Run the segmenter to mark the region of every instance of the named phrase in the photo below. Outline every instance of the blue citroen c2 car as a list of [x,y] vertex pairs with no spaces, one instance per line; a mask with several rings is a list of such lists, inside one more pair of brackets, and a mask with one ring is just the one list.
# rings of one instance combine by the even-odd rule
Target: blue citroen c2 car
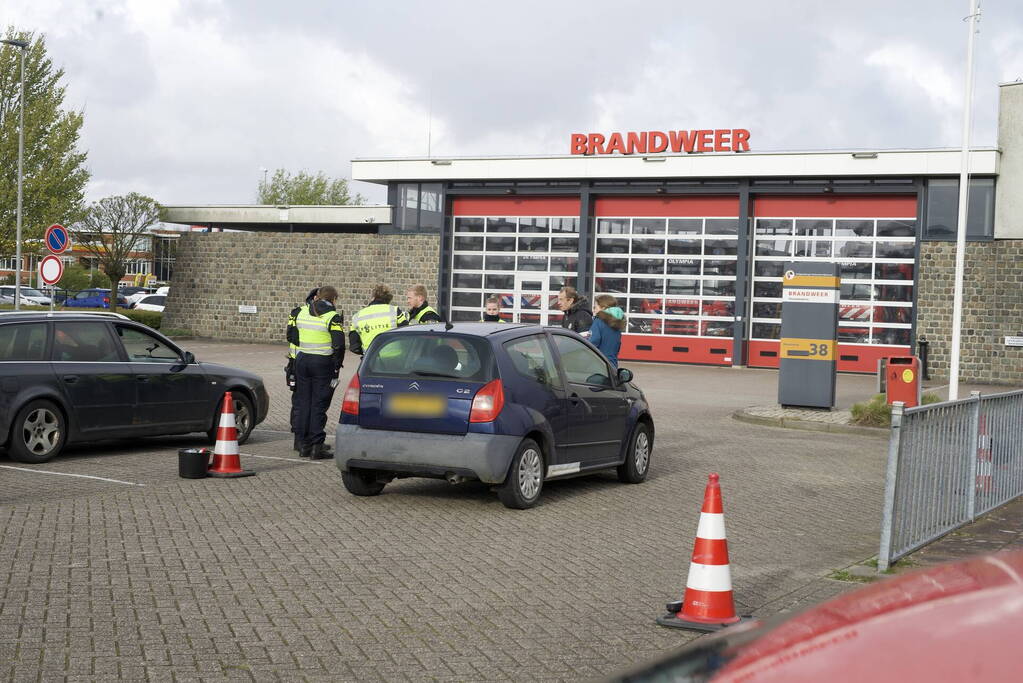
[[510,508],[529,508],[536,504],[545,481],[616,467],[620,481],[639,484],[648,475],[655,428],[644,394],[631,383],[632,371],[622,368],[615,370],[595,348],[577,334],[563,329],[515,324],[462,323],[411,326],[381,334],[374,340],[345,393],[334,453],[347,491],[360,496],[378,495],[392,479],[407,477],[445,478],[452,484],[474,479],[496,486],[501,501]]

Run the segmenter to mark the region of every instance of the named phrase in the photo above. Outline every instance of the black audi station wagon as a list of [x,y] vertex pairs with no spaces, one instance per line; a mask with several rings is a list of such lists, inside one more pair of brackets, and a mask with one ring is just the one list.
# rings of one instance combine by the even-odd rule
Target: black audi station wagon
[[261,378],[251,373],[215,364],[200,362],[155,330],[115,313],[0,312],[0,443],[14,460],[37,464],[55,457],[69,444],[96,440],[204,432],[214,436],[224,392],[232,391],[240,443],[245,441],[255,426],[266,418],[270,401]]

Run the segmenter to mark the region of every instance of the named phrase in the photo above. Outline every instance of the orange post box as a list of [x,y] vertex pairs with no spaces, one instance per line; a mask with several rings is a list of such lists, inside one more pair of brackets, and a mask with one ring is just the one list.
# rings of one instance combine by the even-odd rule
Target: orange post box
[[894,356],[887,359],[886,377],[887,393],[887,401],[889,405],[896,401],[902,401],[906,407],[913,407],[920,404],[921,390],[921,382],[920,363],[918,358],[913,356]]

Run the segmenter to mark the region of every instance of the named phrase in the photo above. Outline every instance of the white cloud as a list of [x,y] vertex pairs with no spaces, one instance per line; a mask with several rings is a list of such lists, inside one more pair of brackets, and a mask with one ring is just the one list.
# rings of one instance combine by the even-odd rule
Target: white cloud
[[[960,11],[924,0],[908,0],[895,8],[883,0],[862,0],[854,5],[797,0],[782,5],[734,0],[680,9],[674,0],[650,0],[638,10],[617,0],[523,0],[513,6],[454,0],[439,0],[426,11],[402,11],[400,5],[338,3],[327,0],[6,0],[4,22],[46,33],[52,59],[67,70],[68,106],[85,110],[83,141],[93,173],[90,198],[133,190],[148,192],[162,202],[245,202],[253,199],[261,167],[317,170],[348,176],[353,157],[424,155],[432,107],[432,151],[436,155],[565,153],[570,132],[730,126],[751,128],[756,150],[955,145],[958,141],[962,61],[965,39]],[[1002,3],[987,8],[978,47],[975,141],[994,143],[996,81],[1023,76],[1023,5]]]

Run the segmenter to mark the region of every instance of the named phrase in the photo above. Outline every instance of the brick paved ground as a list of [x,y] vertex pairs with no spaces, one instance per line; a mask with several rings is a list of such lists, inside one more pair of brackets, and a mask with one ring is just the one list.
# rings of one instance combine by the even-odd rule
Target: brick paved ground
[[[197,439],[171,438],[85,447],[47,465],[23,466],[1,457],[0,480],[0,680],[336,680],[340,679],[543,680],[592,678],[696,637],[654,625],[666,601],[681,597],[707,472],[721,472],[736,595],[740,610],[765,615],[807,605],[856,586],[823,577],[877,552],[885,443],[868,437],[805,433],[738,423],[729,416],[740,407],[771,402],[776,374],[766,371],[633,364],[638,380],[656,409],[657,433],[651,477],[643,486],[621,485],[610,474],[551,483],[534,511],[507,511],[483,485],[411,479],[389,485],[382,497],[358,499],[344,492],[334,463],[300,462],[288,448],[287,407],[281,385],[282,347],[186,343],[201,359],[225,361],[264,373],[274,399],[272,417],[243,449],[245,466],[258,470],[259,476],[235,480],[182,480],[176,475],[176,449]],[[872,378],[842,377],[838,388],[843,400],[869,395]],[[42,471],[92,475],[129,483],[63,477]]]

